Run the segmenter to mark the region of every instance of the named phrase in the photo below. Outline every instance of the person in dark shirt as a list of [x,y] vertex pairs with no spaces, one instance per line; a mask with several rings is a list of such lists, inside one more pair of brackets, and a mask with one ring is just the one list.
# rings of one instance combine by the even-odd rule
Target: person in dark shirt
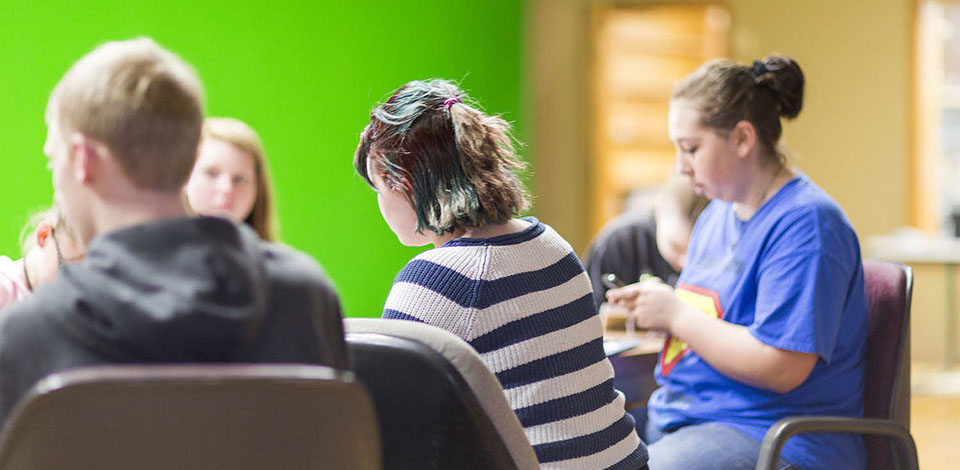
[[674,285],[684,264],[687,245],[694,222],[710,200],[695,193],[685,178],[674,175],[658,191],[651,211],[629,211],[609,222],[593,240],[588,248],[585,265],[593,287],[595,301],[599,306],[606,301],[605,293],[608,288],[603,282],[603,276],[612,273],[625,283],[636,282],[643,273],[658,277],[670,285]]

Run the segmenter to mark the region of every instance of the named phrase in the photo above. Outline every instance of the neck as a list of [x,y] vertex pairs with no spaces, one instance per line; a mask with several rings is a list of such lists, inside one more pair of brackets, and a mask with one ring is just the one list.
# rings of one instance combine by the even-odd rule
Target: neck
[[179,192],[140,191],[130,197],[112,201],[100,201],[98,214],[94,216],[93,233],[85,239],[86,244],[96,235],[165,219],[185,217],[189,215],[182,196]]
[[528,222],[517,219],[512,219],[504,223],[489,225],[482,227],[473,227],[458,230],[452,233],[446,233],[442,236],[438,236],[433,242],[435,247],[439,247],[452,240],[458,238],[491,238],[502,235],[510,234],[520,231],[529,226]]
[[737,217],[745,221],[750,219],[763,205],[769,199],[793,176],[793,171],[777,162],[760,168],[755,174],[754,178],[747,185],[742,197],[732,204]]
[[13,272],[11,273],[19,284],[26,286],[28,281],[27,277],[29,276],[31,283],[35,277],[37,270],[35,266],[36,262],[28,262],[30,253],[29,253],[20,259],[13,262]]

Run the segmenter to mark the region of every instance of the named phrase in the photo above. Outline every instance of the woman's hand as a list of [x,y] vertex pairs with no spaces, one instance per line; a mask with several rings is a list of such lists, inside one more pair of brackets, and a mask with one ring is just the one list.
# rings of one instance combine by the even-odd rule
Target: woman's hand
[[676,295],[673,288],[663,282],[658,278],[652,277],[621,288],[608,290],[606,294],[609,303],[627,309],[637,328],[660,331],[671,332],[673,322],[685,306]]
[[703,359],[722,374],[743,383],[785,394],[800,385],[809,375],[818,360],[818,355],[780,349],[764,344],[752,336],[747,327],[730,323],[702,313],[682,302],[671,287],[656,278],[651,278],[628,286],[607,291],[607,298],[610,303],[627,308],[637,327],[670,333],[675,338],[684,342]]

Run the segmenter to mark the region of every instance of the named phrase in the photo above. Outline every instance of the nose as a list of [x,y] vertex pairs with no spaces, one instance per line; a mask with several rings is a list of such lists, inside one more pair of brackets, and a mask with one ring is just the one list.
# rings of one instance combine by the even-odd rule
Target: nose
[[689,163],[688,159],[684,158],[682,152],[678,151],[676,158],[676,167],[678,174],[685,176],[692,176],[692,168]]
[[229,175],[222,175],[215,180],[214,185],[217,191],[225,194],[231,192],[233,188],[233,184]]

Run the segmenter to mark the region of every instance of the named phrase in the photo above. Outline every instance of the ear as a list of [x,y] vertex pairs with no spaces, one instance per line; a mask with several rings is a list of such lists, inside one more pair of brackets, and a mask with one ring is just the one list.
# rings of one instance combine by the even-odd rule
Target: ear
[[412,185],[406,177],[402,176],[396,181],[397,188],[402,190],[406,193],[411,193],[413,189]]
[[751,154],[756,147],[757,143],[757,137],[756,130],[753,124],[743,119],[736,124],[730,134],[730,138],[739,157],[744,158]]
[[394,191],[399,191],[409,193],[412,191],[412,186],[407,178],[403,176],[397,176],[385,174],[381,174],[380,177],[389,190]]
[[88,184],[92,182],[98,170],[102,165],[105,155],[106,147],[98,141],[80,132],[75,132],[70,136],[69,143],[71,150],[70,154],[74,160],[73,164],[74,176],[78,182]]
[[52,225],[47,221],[42,221],[37,227],[35,231],[35,241],[37,246],[43,249],[48,239],[52,236],[53,230]]

